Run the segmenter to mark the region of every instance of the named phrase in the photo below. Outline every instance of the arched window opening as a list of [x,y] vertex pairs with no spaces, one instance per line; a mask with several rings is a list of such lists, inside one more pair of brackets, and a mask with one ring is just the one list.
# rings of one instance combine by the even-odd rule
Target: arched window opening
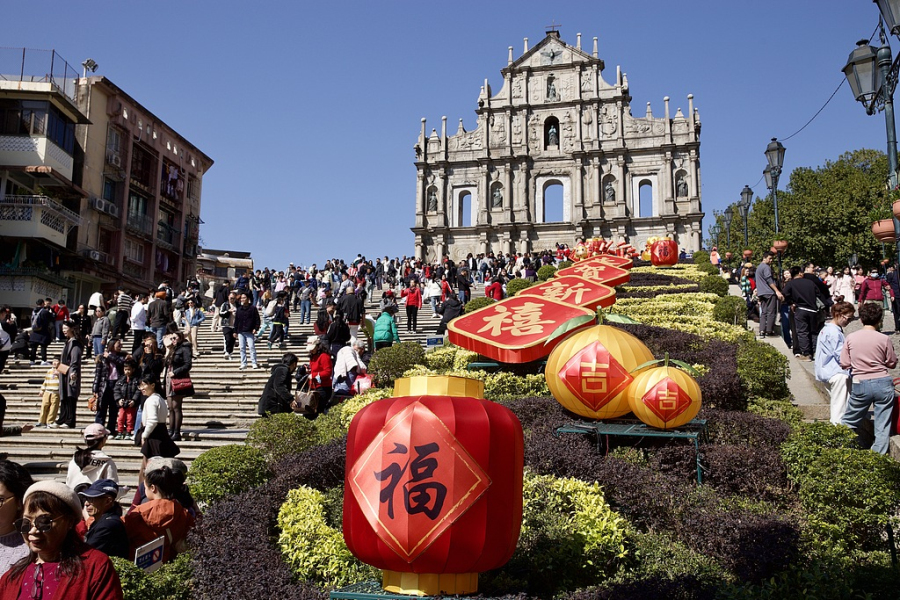
[[556,117],[549,117],[544,124],[544,149],[558,149],[559,147],[560,128],[559,121]]
[[639,185],[639,217],[649,217],[653,216],[653,188],[652,183],[648,180],[642,180]]
[[464,192],[459,196],[458,207],[458,217],[457,222],[458,226],[474,226],[474,222],[472,220],[472,196],[470,192]]
[[543,222],[547,223],[560,222],[564,222],[564,188],[562,184],[556,181],[546,183],[544,187],[542,202],[543,202]]

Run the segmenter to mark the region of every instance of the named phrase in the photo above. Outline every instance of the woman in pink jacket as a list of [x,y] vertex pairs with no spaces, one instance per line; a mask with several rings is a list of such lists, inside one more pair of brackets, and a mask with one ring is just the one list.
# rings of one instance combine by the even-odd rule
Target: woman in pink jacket
[[410,287],[403,290],[401,296],[406,298],[407,326],[407,332],[413,332],[417,333],[417,314],[422,305],[422,293],[418,286],[417,282],[414,280],[410,283]]

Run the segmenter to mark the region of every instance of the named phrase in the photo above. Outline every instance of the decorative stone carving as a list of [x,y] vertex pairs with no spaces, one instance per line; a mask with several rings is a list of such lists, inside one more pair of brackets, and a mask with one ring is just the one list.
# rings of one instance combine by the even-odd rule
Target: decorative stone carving
[[604,190],[604,195],[606,203],[615,203],[616,199],[616,192],[612,180],[608,180],[605,185]]
[[606,105],[602,108],[600,120],[602,133],[607,137],[612,137],[616,132],[618,128],[618,117],[616,108],[610,105]]
[[542,65],[549,65],[556,64],[563,55],[563,50],[555,45],[553,46],[549,46],[540,52]]
[[428,188],[427,201],[427,212],[437,212],[438,208],[437,190],[433,187]]
[[545,100],[549,102],[552,101],[559,101],[560,99],[557,91],[556,84],[556,80],[553,75],[549,75],[547,79],[546,94]]
[[495,185],[492,192],[491,201],[491,209],[497,209],[502,208],[503,204],[503,199],[502,190],[501,186]]
[[677,197],[688,197],[688,185],[685,177],[683,174],[678,177],[676,184],[676,191]]

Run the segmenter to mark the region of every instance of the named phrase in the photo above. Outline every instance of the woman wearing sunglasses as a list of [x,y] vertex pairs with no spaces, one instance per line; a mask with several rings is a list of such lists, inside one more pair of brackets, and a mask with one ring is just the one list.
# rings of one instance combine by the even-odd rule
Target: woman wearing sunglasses
[[22,597],[37,600],[60,598],[68,600],[122,600],[123,594],[120,582],[112,563],[106,555],[87,546],[76,533],[75,527],[81,520],[81,504],[76,494],[61,482],[41,481],[30,486],[24,496],[23,515],[14,524],[28,547],[28,555],[16,563],[0,580],[0,600],[17,600]]
[[10,567],[28,554],[28,550],[22,537],[15,526],[15,521],[21,517],[25,493],[33,481],[31,476],[24,467],[14,462],[6,460],[0,460],[0,576],[11,568]]

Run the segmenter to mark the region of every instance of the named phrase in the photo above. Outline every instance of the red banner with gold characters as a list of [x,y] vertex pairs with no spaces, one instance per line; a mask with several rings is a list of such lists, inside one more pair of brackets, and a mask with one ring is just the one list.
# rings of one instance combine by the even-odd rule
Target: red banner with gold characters
[[[469,575],[503,566],[515,550],[521,525],[524,451],[521,423],[509,409],[482,398],[454,395],[474,391],[449,381],[463,378],[431,376],[398,380],[394,394],[423,390],[434,393],[387,398],[364,407],[354,418],[348,431],[344,503],[344,537],[351,552],[364,562],[385,570],[386,589],[408,593],[468,593],[473,577],[449,577],[444,574]],[[419,578],[408,578],[405,574],[421,574]]]
[[615,303],[616,297],[615,290],[609,286],[593,282],[583,278],[574,276],[562,276],[552,278],[545,282],[522,290],[518,295],[544,297],[595,310],[601,307],[607,307]]
[[[451,343],[498,361],[508,363],[525,363],[548,356],[555,344],[544,345],[550,336],[559,326],[575,317],[584,315],[593,316],[594,311],[571,304],[539,296],[518,295],[489,305],[481,309],[454,319],[448,324],[449,338]],[[583,327],[592,325],[587,322]]]
[[579,262],[570,267],[561,270],[556,273],[556,277],[573,276],[578,276],[593,282],[613,287],[630,281],[631,274],[626,270],[622,268],[608,264],[610,259],[614,259],[619,257],[603,257],[601,256]]

